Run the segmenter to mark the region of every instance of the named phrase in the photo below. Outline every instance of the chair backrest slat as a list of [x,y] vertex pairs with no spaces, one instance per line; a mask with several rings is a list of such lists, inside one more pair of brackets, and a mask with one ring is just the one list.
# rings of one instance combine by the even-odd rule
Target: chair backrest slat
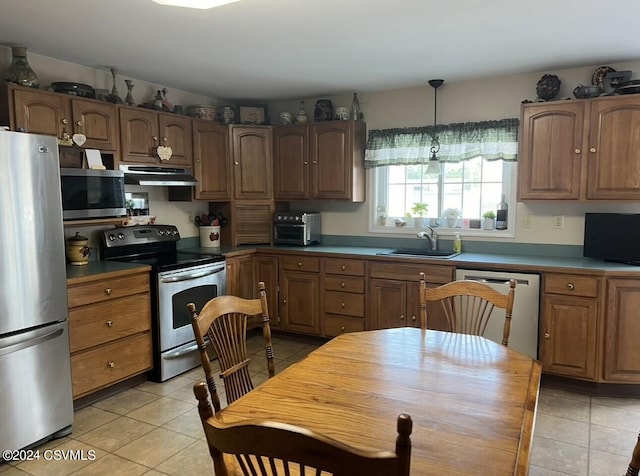
[[505,309],[505,320],[503,326],[502,344],[507,346],[509,338],[515,293],[516,281],[511,279],[509,285],[509,291],[506,295],[500,293],[486,284],[468,280],[461,280],[448,283],[435,288],[427,288],[425,274],[420,272],[420,310],[421,328],[427,329],[428,318],[427,313],[427,303],[431,301],[440,301],[449,331],[458,333],[478,335],[483,335],[493,312],[496,308]]

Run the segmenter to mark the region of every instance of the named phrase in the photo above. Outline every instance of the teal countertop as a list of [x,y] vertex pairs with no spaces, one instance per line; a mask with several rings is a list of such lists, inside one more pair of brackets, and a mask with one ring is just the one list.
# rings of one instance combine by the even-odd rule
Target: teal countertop
[[138,268],[145,268],[150,269],[150,267],[146,265],[122,262],[110,261],[97,261],[91,261],[86,265],[67,265],[66,272],[67,280],[83,278],[94,275],[124,271]]

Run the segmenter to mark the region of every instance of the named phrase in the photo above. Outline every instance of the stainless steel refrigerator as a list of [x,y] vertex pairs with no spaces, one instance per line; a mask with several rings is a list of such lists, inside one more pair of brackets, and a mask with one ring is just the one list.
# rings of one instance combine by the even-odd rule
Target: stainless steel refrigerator
[[70,363],[66,282],[66,269],[57,140],[53,137],[4,131],[0,130],[0,450],[20,449],[55,436],[62,436],[70,432],[73,421],[73,408]]

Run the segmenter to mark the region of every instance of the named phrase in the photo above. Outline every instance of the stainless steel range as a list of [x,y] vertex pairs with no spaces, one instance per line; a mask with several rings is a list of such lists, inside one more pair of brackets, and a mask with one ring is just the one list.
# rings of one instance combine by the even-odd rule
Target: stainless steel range
[[170,225],[143,225],[102,231],[103,259],[151,265],[152,269],[151,303],[154,341],[154,368],[151,374],[153,380],[161,382],[200,365],[200,361],[187,308],[189,302],[195,303],[198,309],[202,309],[203,305],[212,298],[226,293],[226,265],[224,257],[221,253],[177,250],[177,243],[180,238],[177,227]]

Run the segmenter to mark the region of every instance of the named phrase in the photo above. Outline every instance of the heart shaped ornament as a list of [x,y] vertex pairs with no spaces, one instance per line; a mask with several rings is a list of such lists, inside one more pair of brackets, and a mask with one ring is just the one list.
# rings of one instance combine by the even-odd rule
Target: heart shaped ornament
[[167,161],[171,158],[172,154],[172,148],[168,146],[158,146],[157,149],[157,154],[161,161]]
[[83,134],[75,134],[71,137],[73,141],[76,145],[81,146],[85,143],[87,139],[85,135]]

